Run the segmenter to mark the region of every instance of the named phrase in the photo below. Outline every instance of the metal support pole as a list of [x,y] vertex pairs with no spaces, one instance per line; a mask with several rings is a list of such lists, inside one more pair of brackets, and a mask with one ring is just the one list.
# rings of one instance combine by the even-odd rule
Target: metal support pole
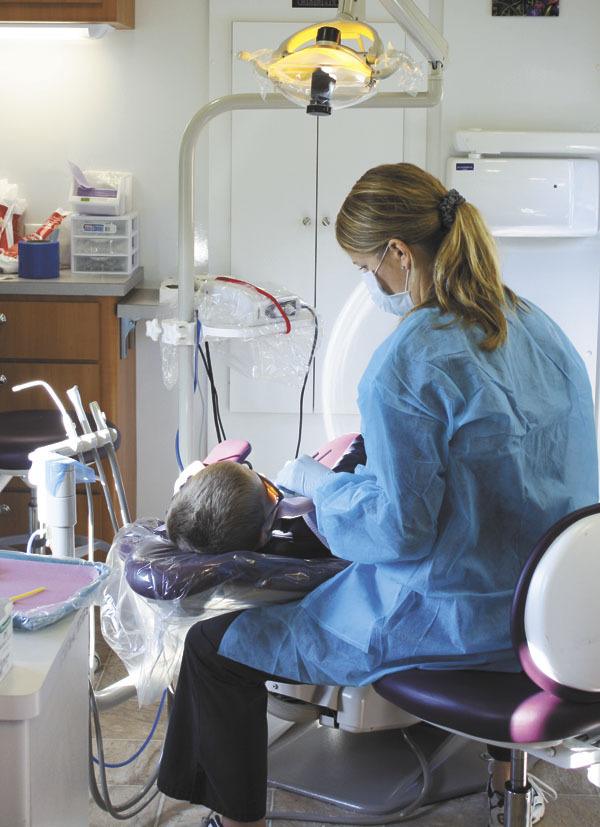
[[520,750],[511,750],[511,777],[505,786],[505,827],[529,827],[531,823],[532,811],[532,790],[527,779],[527,753]]

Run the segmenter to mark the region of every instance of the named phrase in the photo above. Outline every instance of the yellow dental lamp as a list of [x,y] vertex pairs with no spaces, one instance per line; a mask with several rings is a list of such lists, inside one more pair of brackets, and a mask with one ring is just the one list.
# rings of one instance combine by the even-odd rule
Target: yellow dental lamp
[[[307,113],[315,115],[330,115],[333,109],[348,107],[365,100],[376,93],[379,81],[401,70],[401,84],[408,93],[415,91],[415,83],[421,76],[420,68],[407,56],[391,48],[386,49],[375,29],[353,15],[357,0],[340,0],[340,9],[336,19],[304,28],[288,38],[274,51],[262,50],[253,54],[242,52],[239,58],[253,63],[258,75],[269,80],[277,90],[294,103],[306,107]],[[439,73],[448,54],[447,42],[412,0],[381,0],[382,4],[428,57],[432,70]]]

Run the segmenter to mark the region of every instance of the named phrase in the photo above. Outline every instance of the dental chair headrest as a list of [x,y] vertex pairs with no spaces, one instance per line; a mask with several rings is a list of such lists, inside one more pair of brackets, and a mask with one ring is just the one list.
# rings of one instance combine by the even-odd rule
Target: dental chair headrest
[[176,601],[183,613],[195,613],[198,607],[203,607],[205,599],[214,602],[214,592],[228,596],[232,604],[241,590],[245,596],[250,588],[255,594],[256,603],[284,602],[297,599],[347,567],[349,563],[338,558],[300,559],[240,550],[217,555],[202,554],[177,547],[167,536],[164,524],[157,520],[139,520],[121,529],[116,536],[112,549],[122,561],[127,582],[138,595],[153,601]]

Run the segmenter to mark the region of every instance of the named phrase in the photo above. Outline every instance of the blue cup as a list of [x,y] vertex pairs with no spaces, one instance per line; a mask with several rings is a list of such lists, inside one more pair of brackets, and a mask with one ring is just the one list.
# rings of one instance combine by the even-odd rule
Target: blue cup
[[18,242],[19,254],[19,277],[33,279],[45,279],[58,278],[60,273],[60,253],[58,241],[27,241],[23,240]]

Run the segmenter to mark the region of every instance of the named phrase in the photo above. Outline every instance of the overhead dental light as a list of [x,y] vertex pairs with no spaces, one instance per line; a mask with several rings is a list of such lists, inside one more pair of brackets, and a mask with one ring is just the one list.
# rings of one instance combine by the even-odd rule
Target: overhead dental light
[[[252,63],[260,76],[266,79],[289,100],[306,108],[307,113],[315,115],[330,115],[333,109],[348,107],[365,100],[375,94],[380,80],[399,72],[399,87],[410,94],[415,94],[422,74],[416,63],[407,55],[385,46],[375,29],[355,16],[356,0],[340,0],[340,10],[335,20],[306,27],[289,37],[274,51],[264,49],[254,53],[242,52],[240,58]],[[448,48],[445,40],[412,0],[381,0],[382,4],[426,55],[433,70],[439,70],[447,55]]]

